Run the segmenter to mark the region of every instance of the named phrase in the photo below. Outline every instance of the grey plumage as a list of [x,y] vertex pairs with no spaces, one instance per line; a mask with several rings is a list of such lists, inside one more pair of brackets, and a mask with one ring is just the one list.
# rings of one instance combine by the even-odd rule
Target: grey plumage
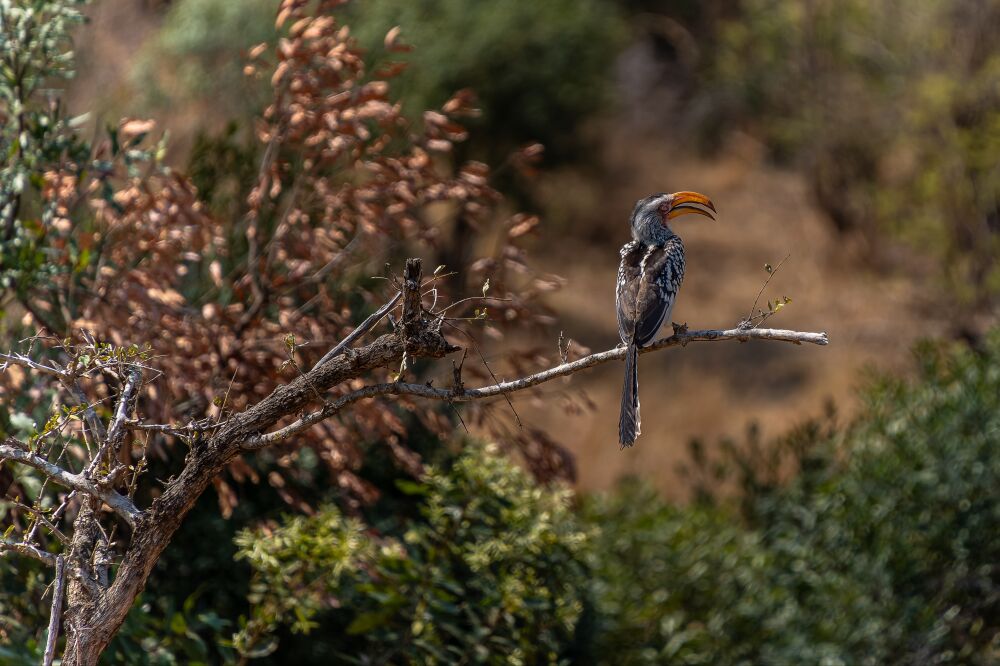
[[681,240],[667,224],[668,219],[689,212],[707,213],[690,205],[696,203],[715,210],[706,196],[688,192],[654,195],[638,201],[630,219],[633,239],[620,249],[621,261],[617,275],[616,305],[620,337],[627,348],[619,427],[619,438],[622,448],[632,446],[640,433],[640,423],[637,366],[638,350],[653,341],[664,322],[669,320],[684,276],[685,266],[684,246]]

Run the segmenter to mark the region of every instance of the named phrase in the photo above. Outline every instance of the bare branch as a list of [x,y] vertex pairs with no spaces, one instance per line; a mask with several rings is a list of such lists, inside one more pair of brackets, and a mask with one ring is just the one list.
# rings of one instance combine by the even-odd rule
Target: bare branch
[[404,272],[403,289],[403,321],[404,333],[408,338],[416,336],[423,327],[423,310],[421,304],[421,277],[422,263],[419,258],[411,258],[406,261]]
[[753,321],[755,317],[754,312],[756,309],[761,296],[771,280],[777,273],[790,256],[790,252],[772,269],[769,264],[765,266],[769,275],[762,285],[757,294],[747,317],[737,325],[741,328],[752,328],[756,325],[762,323],[766,317],[756,324]]
[[185,426],[178,426],[167,424],[155,424],[143,423],[136,420],[127,420],[124,425],[130,429],[151,432],[159,432],[179,437],[189,437],[198,433],[202,433],[209,432],[222,426],[225,423],[211,423],[204,419],[197,422],[193,422]]
[[78,381],[70,377],[65,377],[62,382],[65,388],[72,394],[78,405],[82,406],[85,421],[91,429],[94,437],[98,438],[99,441],[105,441],[106,435],[105,426],[90,403],[86,395]]
[[17,507],[33,515],[37,521],[28,535],[25,541],[30,542],[32,541],[36,532],[35,527],[40,524],[45,526],[59,541],[66,545],[70,543],[69,538],[59,530],[57,526],[45,516],[44,512],[27,505],[22,502],[14,500],[14,503]]
[[367,318],[342,341],[324,355],[313,367],[314,370],[341,353],[350,345],[366,333],[387,315],[395,306],[402,296],[402,292],[397,292],[390,300],[378,310]]
[[0,365],[0,371],[5,370],[8,365],[17,365],[39,372],[55,376],[63,379],[69,377],[68,373],[60,369],[37,362],[22,354],[12,352],[8,354],[0,353],[0,361],[3,361]]
[[15,542],[4,538],[0,538],[0,554],[5,551],[14,552],[26,557],[32,558],[50,566],[55,566],[57,556],[30,544]]
[[[480,388],[466,389],[462,386],[451,389],[436,388],[427,384],[417,384],[398,382],[367,386],[326,404],[321,409],[311,413],[278,430],[248,438],[242,445],[243,450],[256,450],[284,440],[337,413],[345,407],[359,400],[384,395],[412,395],[451,402],[465,402],[503,395],[522,390],[614,360],[621,360],[625,354],[625,348],[617,348],[590,355],[569,363],[565,363],[529,376]],[[752,339],[773,340],[801,344],[828,345],[828,338],[826,332],[802,332],[778,329],[711,329],[680,333],[660,340],[640,350],[641,354],[698,341],[738,340],[745,341]]]
[[134,365],[130,368],[125,384],[120,394],[113,419],[104,442],[83,473],[85,477],[92,478],[93,474],[109,451],[113,454],[120,449],[127,431],[126,422],[129,412],[135,403],[135,395],[141,385],[142,373],[140,366]]
[[62,610],[63,594],[65,583],[65,558],[61,555],[56,557],[56,567],[55,580],[46,647],[43,657],[43,666],[52,666],[59,632],[60,621]]
[[65,487],[85,493],[102,500],[127,522],[133,528],[141,513],[130,500],[113,490],[104,488],[81,474],[74,474],[32,453],[18,440],[8,437],[4,443],[0,445],[0,457],[17,462],[39,470],[55,482]]
[[129,405],[133,403],[135,394],[141,384],[142,372],[138,366],[133,366],[130,371],[124,387],[120,396],[113,420],[110,428],[108,432],[108,441],[113,443],[122,439],[125,432],[124,424],[129,411]]

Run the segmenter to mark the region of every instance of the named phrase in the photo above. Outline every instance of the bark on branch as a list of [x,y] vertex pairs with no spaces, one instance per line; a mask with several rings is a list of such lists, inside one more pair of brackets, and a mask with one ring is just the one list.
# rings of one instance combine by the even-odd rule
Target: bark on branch
[[50,613],[50,619],[47,636],[46,646],[43,657],[43,666],[52,666],[58,638],[65,584],[65,558],[61,555],[56,558],[55,571],[55,579],[53,587],[53,598]]
[[128,498],[111,489],[103,487],[96,482],[87,478],[82,474],[74,474],[30,452],[24,444],[13,438],[8,438],[0,447],[0,458],[11,460],[36,469],[56,483],[65,487],[79,491],[100,499],[126,521],[129,526],[134,528],[140,512]]
[[29,543],[15,542],[4,538],[0,538],[0,552],[7,551],[17,553],[23,556],[31,558],[50,566],[55,566],[57,556]]
[[[394,382],[368,386],[345,395],[277,431],[252,437],[242,444],[245,450],[260,449],[284,440],[336,414],[349,405],[361,399],[387,395],[412,395],[430,399],[454,402],[465,402],[510,394],[611,361],[624,359],[624,347],[616,347],[518,379],[479,388],[468,389],[463,386],[449,389],[438,388],[425,384]],[[774,340],[800,344],[828,345],[828,338],[826,332],[805,332],[777,329],[737,329],[684,331],[660,340],[640,350],[643,354],[677,346],[684,346],[690,342],[733,340],[746,341],[751,339]]]
[[87,478],[92,478],[94,473],[109,452],[114,456],[120,450],[127,432],[126,423],[129,413],[134,407],[137,393],[141,385],[142,371],[140,367],[136,365],[130,368],[124,385],[119,396],[114,416],[100,449],[91,461],[84,473]]

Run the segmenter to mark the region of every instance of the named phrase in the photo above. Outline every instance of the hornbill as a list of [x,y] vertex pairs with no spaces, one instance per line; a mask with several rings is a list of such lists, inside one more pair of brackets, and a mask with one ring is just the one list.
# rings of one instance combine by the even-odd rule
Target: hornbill
[[624,386],[622,394],[619,428],[619,437],[622,448],[632,446],[640,433],[640,424],[637,367],[638,350],[653,340],[664,321],[668,321],[684,276],[685,263],[683,242],[668,225],[671,220],[686,214],[697,213],[713,219],[714,206],[706,195],[688,191],[669,194],[655,194],[638,201],[630,218],[632,239],[620,249],[621,260],[617,277],[616,304],[620,338],[627,348]]

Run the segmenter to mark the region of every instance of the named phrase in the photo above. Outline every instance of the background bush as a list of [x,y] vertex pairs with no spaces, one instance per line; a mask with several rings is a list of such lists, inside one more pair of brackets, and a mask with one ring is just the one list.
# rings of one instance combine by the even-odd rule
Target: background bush
[[587,502],[585,520],[602,528],[593,550],[596,614],[601,623],[596,640],[597,660],[624,663],[718,664],[795,663],[856,664],[996,663],[1000,622],[1000,491],[1000,335],[994,335],[984,352],[928,346],[920,350],[921,375],[912,385],[886,377],[866,391],[867,413],[844,431],[805,426],[778,444],[798,464],[794,480],[785,487],[749,483],[761,491],[738,502],[704,500],[691,508],[672,507],[643,485],[626,484],[617,493]]
[[994,37],[1000,29],[1000,1],[941,1],[909,3],[894,0],[795,2],[748,0],[735,15],[716,24],[702,93],[711,99],[708,132],[720,138],[719,127],[740,127],[763,139],[775,157],[804,167],[817,199],[840,230],[860,230],[869,244],[879,246],[882,233],[902,239],[938,263],[938,274],[960,307],[987,311],[1000,293],[1000,268],[995,260],[1000,250],[1000,98],[996,83],[1000,65]]
[[[667,664],[995,664],[1000,648],[1000,457],[1000,333],[981,351],[927,345],[919,351],[920,376],[911,383],[881,377],[866,390],[867,411],[849,427],[809,423],[770,446],[784,455],[782,466],[794,479],[776,484],[766,465],[756,470],[735,448],[730,459],[706,463],[722,481],[739,480],[743,489],[736,497],[705,494],[693,506],[672,505],[643,483],[627,482],[613,493],[585,498],[577,512],[570,512],[565,491],[542,488],[490,449],[472,448],[448,468],[430,472],[423,482],[400,484],[416,503],[416,513],[388,511],[374,532],[335,509],[240,535],[241,555],[254,567],[253,614],[240,639],[263,638],[284,621],[303,632],[324,621],[316,650],[417,663],[512,653],[527,663],[573,657],[576,663]],[[262,641],[279,656],[284,646]]]
[[[411,65],[395,86],[407,109],[439,108],[459,89],[474,87],[483,116],[471,124],[474,136],[489,138],[472,146],[472,151],[497,162],[525,142],[541,141],[558,157],[579,147],[581,123],[602,110],[611,99],[610,77],[617,48],[624,40],[624,24],[615,4],[609,0],[516,0],[471,4],[462,0],[369,0],[345,7],[343,19],[370,54],[369,61],[385,66],[401,60]],[[270,0],[251,0],[235,3],[224,0],[177,0],[171,4],[157,37],[146,47],[132,77],[152,108],[182,100],[248,122],[247,112],[261,105],[246,102],[255,89],[242,74],[243,61],[234,55],[274,36],[275,3]],[[402,41],[415,47],[409,54],[386,53],[383,43],[387,31],[402,25]]]
[[480,663],[559,663],[565,656],[581,612],[586,580],[581,555],[587,535],[570,510],[568,489],[541,487],[493,447],[472,446],[445,469],[429,469],[422,482],[399,480],[398,485],[416,507],[410,520],[400,520],[397,512],[385,514],[378,530],[368,530],[363,522],[329,506],[309,517],[292,517],[279,526],[244,532],[238,538],[239,558],[247,560],[255,571],[250,595],[253,611],[235,643],[243,653],[263,656],[278,648],[271,632],[288,623],[294,633],[307,633],[319,626],[315,617],[325,610],[329,620],[310,655],[360,663],[454,663],[468,658]]

